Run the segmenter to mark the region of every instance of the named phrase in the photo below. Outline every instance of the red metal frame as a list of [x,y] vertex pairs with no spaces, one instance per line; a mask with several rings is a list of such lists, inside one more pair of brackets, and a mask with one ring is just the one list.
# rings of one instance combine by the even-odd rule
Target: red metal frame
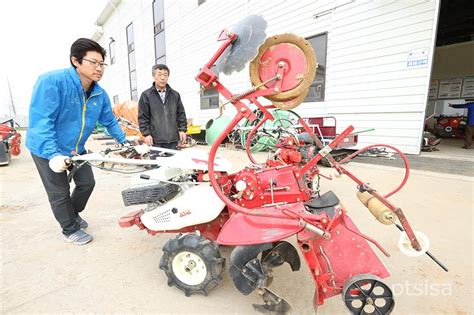
[[[222,245],[248,245],[275,242],[297,234],[298,244],[309,268],[316,287],[314,298],[314,304],[323,304],[324,299],[341,293],[343,285],[352,276],[364,273],[370,273],[383,278],[390,274],[367,242],[372,243],[386,255],[389,255],[376,241],[360,232],[341,206],[337,208],[334,216],[330,217],[324,212],[316,214],[307,211],[304,202],[310,199],[313,192],[308,185],[315,174],[319,173],[316,163],[325,156],[340,174],[346,175],[396,213],[408,235],[414,248],[419,249],[418,242],[401,209],[385,199],[402,188],[408,176],[408,162],[403,154],[395,148],[388,146],[400,153],[406,164],[407,170],[403,182],[392,192],[384,196],[373,189],[343,167],[340,163],[350,160],[353,155],[338,163],[331,157],[330,152],[339,145],[350,135],[354,128],[350,126],[339,135],[335,136],[335,128],[324,129],[329,133],[334,133],[335,138],[327,145],[322,144],[303,118],[299,121],[305,131],[309,133],[321,150],[305,164],[301,165],[297,158],[288,165],[260,165],[256,167],[246,168],[234,174],[219,173],[214,170],[214,162],[218,148],[227,136],[244,117],[253,122],[256,118],[254,112],[241,100],[245,99],[256,106],[264,113],[264,117],[256,125],[249,134],[246,145],[247,156],[253,164],[257,164],[252,156],[250,148],[251,138],[267,119],[274,119],[270,112],[258,102],[257,97],[273,94],[281,89],[281,82],[286,74],[284,65],[277,69],[278,78],[272,87],[234,95],[220,82],[211,67],[228,46],[236,39],[236,35],[223,32],[218,38],[224,42],[206,65],[199,72],[195,79],[206,89],[213,87],[229,101],[237,110],[235,116],[214,142],[210,150],[208,164],[209,178],[213,189],[226,206],[226,210],[211,222],[173,231],[147,231],[151,234],[162,232],[173,233],[199,231],[208,238]],[[135,224],[141,229],[147,229],[139,219],[143,212],[138,211],[120,220],[120,225],[125,228]],[[240,181],[245,182],[243,191],[236,191],[235,184]],[[302,59],[294,59],[287,61],[298,64]],[[317,119],[309,119],[308,123],[319,123]]]
[[9,120],[5,121],[0,124],[0,140],[6,147],[6,151],[11,153],[12,155],[16,156],[21,153],[21,134],[15,130],[15,123],[13,119]]
[[[348,171],[328,155],[342,140],[352,132],[352,126],[346,129],[328,145],[323,147],[320,141],[315,141],[321,149],[317,155],[301,168],[295,165],[291,165],[291,173],[287,167],[276,170],[269,168],[263,168],[259,172],[269,174],[268,179],[275,175],[275,171],[284,175],[290,184],[286,186],[291,191],[292,187],[300,188],[300,197],[294,194],[292,198],[297,197],[296,201],[284,204],[275,203],[267,205],[263,202],[242,202],[238,204],[232,200],[222,190],[214,170],[213,163],[218,147],[249,110],[240,106],[240,101],[230,102],[237,108],[237,114],[212,145],[209,156],[209,172],[211,184],[218,195],[228,207],[231,217],[220,232],[217,242],[223,244],[231,245],[254,244],[270,242],[283,239],[293,234],[298,234],[298,243],[310,268],[313,279],[317,288],[317,303],[322,304],[325,298],[340,293],[344,282],[351,276],[363,273],[370,273],[383,277],[388,276],[388,272],[367,243],[367,240],[372,241],[386,254],[382,247],[373,240],[360,234],[350,219],[343,211],[331,221],[325,218],[308,213],[300,203],[307,199],[308,193],[304,184],[305,176],[315,168],[317,161],[326,156],[340,173],[347,175],[362,187],[367,187],[364,182]],[[317,255],[316,248],[323,248],[323,243],[330,234],[332,230],[336,230],[336,234],[333,238],[339,239],[342,247],[346,250],[352,250],[345,259],[333,259],[331,268],[323,267],[322,260],[324,255]],[[419,244],[401,209],[392,204],[383,196],[370,188],[370,193],[395,212],[410,238],[414,248],[418,250]],[[271,119],[270,114],[256,99],[257,95],[250,94],[243,97],[253,103],[265,114],[263,119],[254,127],[247,140],[246,149],[250,161],[255,162],[250,153],[251,137],[266,120]],[[244,174],[237,175],[233,180],[244,180],[247,176],[247,181],[252,183],[245,188],[263,191],[261,179],[265,176],[258,176],[254,173],[244,170]],[[225,97],[230,100],[232,96],[214,75],[215,81],[212,85]],[[303,127],[314,139],[315,135],[302,118],[299,122]],[[365,253],[364,261],[359,264],[348,264],[349,261],[356,261],[361,253]],[[357,247],[351,246],[347,237],[358,240]],[[325,247],[327,251],[331,252],[331,247]],[[201,83],[199,73],[196,79]],[[296,220],[300,226],[305,228],[298,228]],[[271,233],[264,233],[270,229]],[[249,209],[245,206],[254,206]],[[244,228],[246,233],[241,233]]]

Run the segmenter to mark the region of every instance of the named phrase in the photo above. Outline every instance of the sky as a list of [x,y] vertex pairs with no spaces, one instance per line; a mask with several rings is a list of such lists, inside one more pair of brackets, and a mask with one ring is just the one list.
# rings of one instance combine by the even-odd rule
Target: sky
[[95,23],[108,1],[104,0],[83,0],[79,1],[69,0],[9,0],[0,2],[0,38],[1,42],[0,55],[0,117],[8,116],[12,114],[10,103],[10,95],[7,82],[9,82],[16,110],[18,115],[27,115],[32,89],[39,75],[47,71],[70,67],[69,54],[71,44],[80,37],[90,38],[96,29]]

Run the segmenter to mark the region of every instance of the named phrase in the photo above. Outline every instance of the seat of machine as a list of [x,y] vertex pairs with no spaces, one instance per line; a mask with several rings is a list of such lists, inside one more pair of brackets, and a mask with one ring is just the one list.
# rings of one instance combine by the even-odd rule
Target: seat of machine
[[309,208],[308,210],[313,213],[317,214],[321,212],[326,212],[331,219],[334,215],[335,206],[339,204],[340,201],[333,191],[329,191],[320,196],[316,196],[304,203]]

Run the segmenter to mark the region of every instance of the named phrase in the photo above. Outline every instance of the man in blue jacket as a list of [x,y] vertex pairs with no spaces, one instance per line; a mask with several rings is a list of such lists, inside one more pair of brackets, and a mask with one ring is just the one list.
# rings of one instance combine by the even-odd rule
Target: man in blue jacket
[[40,76],[34,87],[29,110],[29,126],[26,138],[26,145],[31,153],[47,194],[54,215],[61,227],[65,241],[80,245],[88,243],[92,240],[92,236],[84,231],[88,226],[87,222],[78,215],[85,207],[95,185],[94,176],[91,167],[85,163],[74,175],[75,187],[71,195],[66,172],[68,166],[65,161],[72,155],[86,153],[84,146],[95,126],[97,121],[107,128],[108,132],[121,144],[127,143],[124,132],[120,128],[112,111],[108,95],[97,83],[102,77],[106,65],[103,60],[107,52],[97,43],[87,38],[80,38],[71,45],[70,60],[72,67],[66,69],[49,72]]
[[451,104],[448,106],[455,108],[468,108],[467,123],[465,131],[465,143],[463,147],[465,149],[472,149],[472,138],[474,135],[474,101],[472,100],[468,100],[468,102],[464,104]]

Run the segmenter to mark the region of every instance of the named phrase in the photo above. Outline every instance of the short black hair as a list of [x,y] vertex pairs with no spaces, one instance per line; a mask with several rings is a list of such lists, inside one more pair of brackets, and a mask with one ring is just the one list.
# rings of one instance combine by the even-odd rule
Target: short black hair
[[106,53],[106,51],[101,45],[94,41],[90,39],[86,38],[79,38],[72,44],[70,52],[70,63],[75,67],[71,60],[73,56],[77,59],[80,64],[82,64],[83,57],[87,54],[88,51],[93,51],[97,52],[101,54],[103,59],[105,59]]
[[168,67],[164,64],[157,64],[152,67],[152,75],[154,76],[157,69],[160,70],[166,70],[168,73],[169,76],[170,72],[170,71]]

